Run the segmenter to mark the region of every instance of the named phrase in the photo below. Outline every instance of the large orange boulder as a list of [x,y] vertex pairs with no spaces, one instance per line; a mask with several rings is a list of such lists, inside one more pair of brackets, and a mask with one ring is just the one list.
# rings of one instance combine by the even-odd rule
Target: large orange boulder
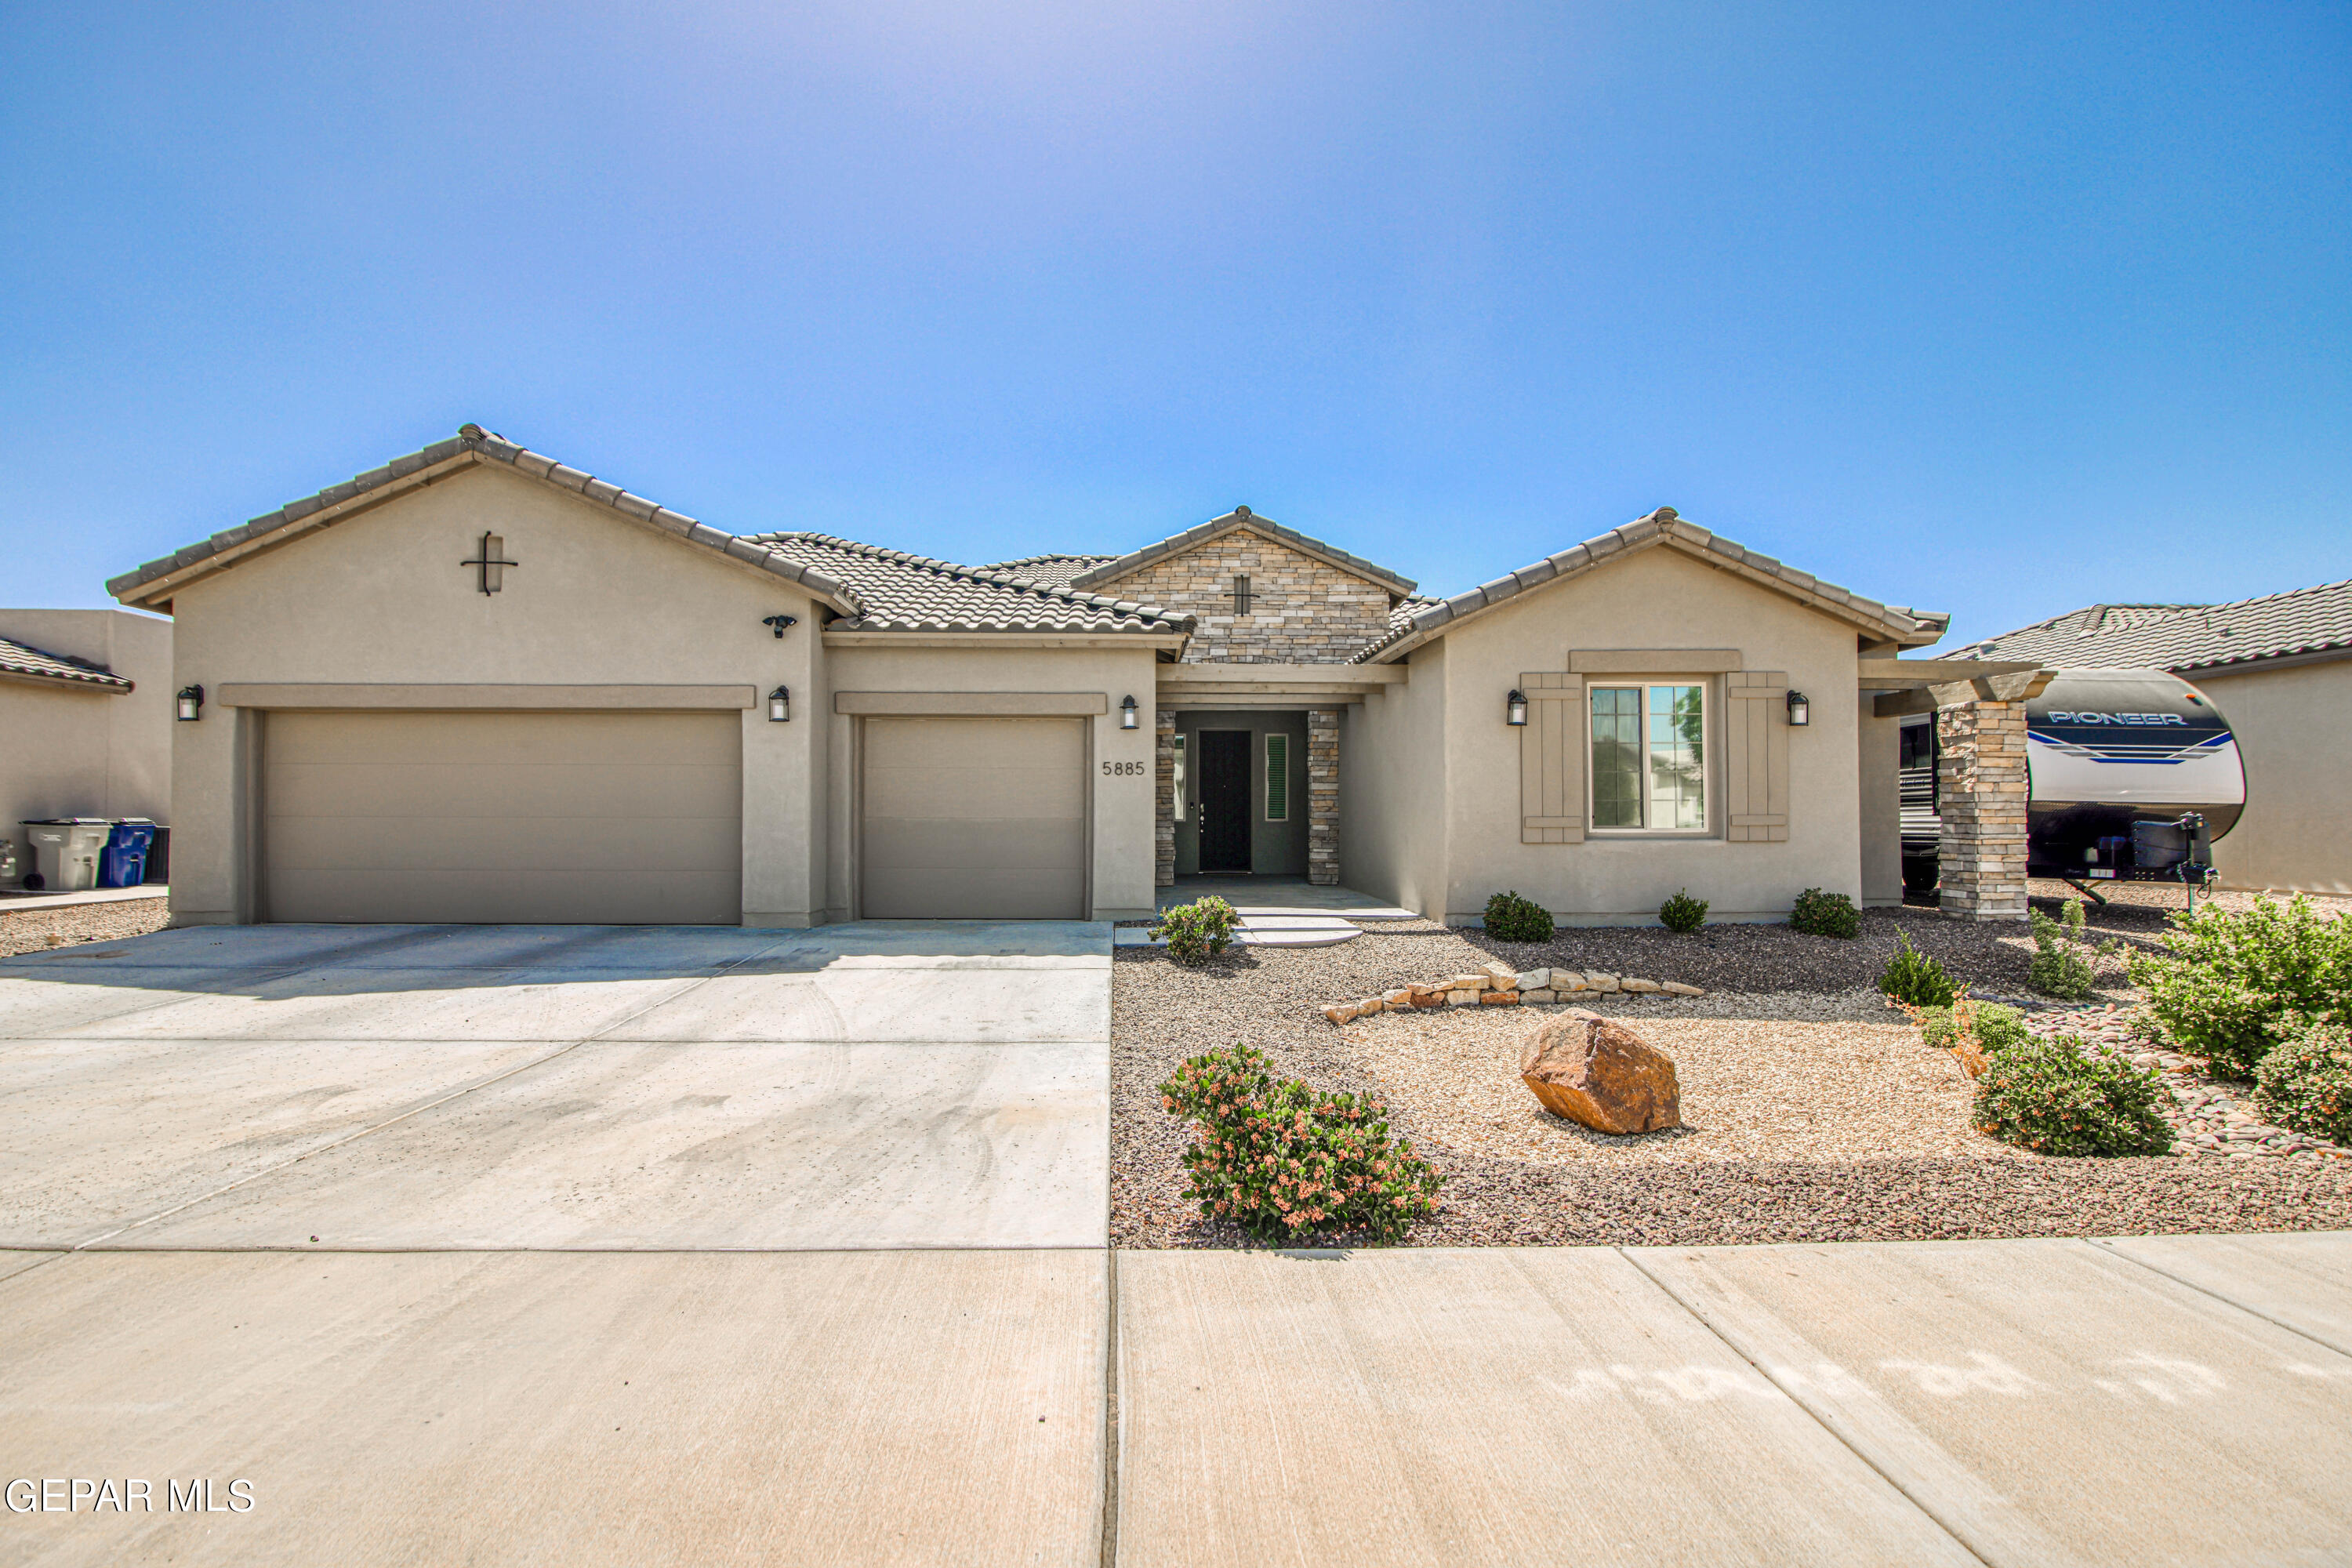
[[1627,1027],[1586,1009],[1567,1009],[1528,1034],[1521,1054],[1522,1079],[1548,1110],[1600,1131],[1615,1134],[1644,1132],[1680,1125],[1678,1087],[1675,1063]]

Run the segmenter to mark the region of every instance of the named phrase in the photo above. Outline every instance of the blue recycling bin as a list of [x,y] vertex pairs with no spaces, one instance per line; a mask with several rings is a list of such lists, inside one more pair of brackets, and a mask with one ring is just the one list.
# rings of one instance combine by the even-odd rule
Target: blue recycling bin
[[156,830],[153,823],[121,821],[114,823],[100,861],[100,886],[111,889],[137,886],[144,880],[146,858]]

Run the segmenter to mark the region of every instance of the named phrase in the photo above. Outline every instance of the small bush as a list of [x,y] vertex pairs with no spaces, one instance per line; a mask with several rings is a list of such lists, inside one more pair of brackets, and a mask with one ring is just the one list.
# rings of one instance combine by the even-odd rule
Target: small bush
[[1898,933],[1898,952],[1892,956],[1878,980],[1878,989],[1895,1000],[1920,1007],[1950,1007],[1958,991],[1958,984],[1942,964],[1931,956],[1917,952],[1906,933]]
[[[1979,1049],[1988,1054],[2007,1049],[2031,1040],[2022,1015],[2017,1009],[1998,1004],[1979,1004],[1974,1006],[1973,1034]],[[1956,1040],[1954,1010],[1948,1005],[1919,1008],[1917,1019],[1926,1045],[1937,1049],[1951,1049]]]
[[2121,1060],[2089,1058],[2070,1040],[2031,1040],[1990,1056],[1977,1084],[1973,1118],[1979,1130],[2006,1142],[2046,1155],[2071,1157],[2159,1154],[2170,1152],[2174,1136],[2157,1109],[2169,1095],[2158,1074]]
[[2254,1070],[2256,1101],[2274,1121],[2305,1134],[2340,1143],[2352,1143],[2352,1032],[2340,1026],[2308,1022],[2267,1054]]
[[1695,931],[1705,924],[1709,904],[1707,900],[1692,899],[1685,889],[1662,903],[1659,914],[1661,923],[1670,931],[1684,934]]
[[1205,963],[1211,956],[1223,953],[1230,945],[1238,918],[1231,904],[1213,894],[1189,905],[1173,906],[1162,911],[1159,922],[1152,927],[1150,935],[1166,942],[1168,952],[1179,963],[1192,967]]
[[1275,1078],[1266,1071],[1264,1055],[1244,1046],[1190,1058],[1161,1088],[1164,1109],[1198,1125],[1193,1142],[1181,1157],[1192,1179],[1184,1196],[1200,1203],[1204,1217],[1229,1219],[1260,1240],[1288,1243],[1318,1231],[1363,1231],[1378,1241],[1393,1241],[1433,1210],[1441,1179],[1403,1141],[1391,1141],[1381,1100],[1321,1092],[1298,1080]]
[[2147,1007],[2175,1048],[2207,1058],[2215,1072],[2243,1078],[2302,1020],[2352,1026],[2352,920],[2323,918],[2299,895],[2286,907],[2260,897],[2249,910],[2232,913],[2210,903],[2194,913],[2175,913],[2163,938],[2167,952],[2135,954],[2127,964],[2130,979],[2147,992]]
[[1515,942],[1544,942],[1553,939],[1556,925],[1549,910],[1511,890],[1491,896],[1486,908],[1484,926],[1486,933],[1496,940]]
[[2037,951],[2030,964],[2029,982],[2042,994],[2067,1000],[2086,1000],[2094,994],[2093,952],[2084,935],[2085,914],[2082,900],[2069,900],[2062,906],[2063,922],[2037,910],[2029,910],[2030,931]]
[[1792,930],[1801,933],[1851,940],[1859,935],[1860,913],[1846,895],[1827,893],[1817,888],[1805,889],[1796,900],[1788,923]]

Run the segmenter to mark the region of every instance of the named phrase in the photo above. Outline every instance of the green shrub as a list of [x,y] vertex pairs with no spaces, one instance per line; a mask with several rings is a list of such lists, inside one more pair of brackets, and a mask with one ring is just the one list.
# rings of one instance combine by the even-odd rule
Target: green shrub
[[2033,1039],[1989,1056],[1976,1089],[1974,1121],[1980,1130],[2006,1142],[2046,1155],[2072,1157],[2159,1154],[2170,1152],[2174,1136],[2157,1109],[2170,1096],[2158,1074],[2119,1059],[2086,1058],[2074,1041]]
[[1540,942],[1551,941],[1555,933],[1555,923],[1549,912],[1541,906],[1510,890],[1491,896],[1486,908],[1484,926],[1486,934],[1499,941],[1517,942]]
[[1958,991],[1958,984],[1943,965],[1931,956],[1917,952],[1906,933],[1898,933],[1898,949],[1879,977],[1878,987],[1885,994],[1915,1006],[1950,1007]]
[[[1974,1034],[1980,1050],[1990,1053],[2007,1049],[2032,1039],[2020,1010],[1998,1004],[1978,1004],[1974,1008]],[[1953,1010],[1950,1006],[1931,1006],[1919,1009],[1918,1019],[1925,1044],[1936,1049],[1950,1049],[1956,1041]]]
[[2249,910],[2232,913],[2210,903],[2193,913],[2175,913],[2163,937],[2166,952],[2134,954],[2127,965],[2131,980],[2147,993],[2147,1005],[2175,1048],[2207,1058],[2216,1072],[2243,1078],[2292,1030],[2290,1019],[2352,1025],[2352,921],[2321,918],[2302,895],[2284,906],[2260,897]]
[[1795,901],[1788,924],[1792,930],[1803,933],[1851,940],[1858,935],[1861,916],[1847,895],[1827,893],[1815,887],[1802,891]]
[[1164,1109],[1198,1125],[1194,1139],[1181,1159],[1192,1178],[1185,1197],[1201,1203],[1203,1217],[1230,1219],[1258,1239],[1288,1243],[1318,1231],[1360,1231],[1383,1243],[1399,1239],[1412,1224],[1433,1212],[1441,1179],[1404,1142],[1391,1140],[1381,1100],[1318,1091],[1299,1080],[1273,1078],[1262,1054],[1244,1046],[1190,1058],[1161,1088]]
[[2086,916],[2082,900],[2067,900],[2062,908],[2063,922],[2037,910],[2029,910],[2030,931],[2037,950],[2029,970],[2029,983],[2043,994],[2067,1000],[2082,1001],[2094,995],[2094,971],[2091,948],[2083,935]]
[[1204,964],[1211,956],[1223,953],[1230,945],[1238,918],[1232,906],[1223,899],[1211,894],[1189,905],[1173,906],[1161,911],[1160,921],[1152,927],[1150,935],[1166,942],[1168,952],[1178,963],[1192,966]]
[[2274,1121],[2308,1135],[2339,1143],[2352,1143],[2352,1032],[2338,1025],[2306,1023],[2264,1057],[2254,1071],[2256,1101]]
[[1709,904],[1707,900],[1692,899],[1685,889],[1662,903],[1659,914],[1661,923],[1670,931],[1684,934],[1695,931],[1705,924]]

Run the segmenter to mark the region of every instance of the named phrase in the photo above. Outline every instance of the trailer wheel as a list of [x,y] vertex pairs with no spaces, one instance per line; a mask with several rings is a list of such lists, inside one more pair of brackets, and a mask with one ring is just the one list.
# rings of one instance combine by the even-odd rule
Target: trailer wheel
[[1939,876],[1938,858],[1931,857],[1904,858],[1902,864],[1903,883],[1906,890],[1917,892],[1929,890],[1937,887]]

